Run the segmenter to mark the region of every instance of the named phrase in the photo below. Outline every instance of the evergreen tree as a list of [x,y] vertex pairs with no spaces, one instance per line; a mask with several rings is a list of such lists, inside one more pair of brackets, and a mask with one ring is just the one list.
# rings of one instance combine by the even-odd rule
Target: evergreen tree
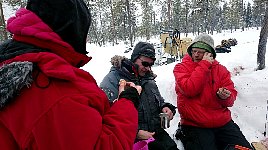
[[248,2],[245,15],[245,23],[247,28],[250,27],[252,27],[253,22],[252,17],[252,10],[251,3]]
[[262,22],[264,18],[265,9],[263,4],[262,2],[264,1],[258,0],[253,0],[252,16],[253,20],[253,26],[257,27],[257,28],[261,26],[262,24]]
[[140,2],[142,10],[142,20],[141,25],[139,29],[140,29],[140,34],[142,37],[146,37],[146,40],[149,40],[152,35],[151,32],[152,32],[153,18],[154,14],[153,7],[151,2],[153,1],[151,0],[141,0]]
[[180,23],[184,20],[187,22],[187,20],[185,20],[185,12],[181,11],[183,10],[181,4],[182,6],[181,1],[182,0],[174,0],[173,10],[172,23],[172,28],[175,29],[179,29],[177,30],[182,31],[184,29],[184,25]]
[[235,32],[236,30],[237,29],[241,27],[241,16],[242,18],[241,11],[241,5],[240,0],[230,0],[230,8],[233,8],[231,9],[230,10],[230,14],[229,18],[231,22],[231,32],[234,28]]

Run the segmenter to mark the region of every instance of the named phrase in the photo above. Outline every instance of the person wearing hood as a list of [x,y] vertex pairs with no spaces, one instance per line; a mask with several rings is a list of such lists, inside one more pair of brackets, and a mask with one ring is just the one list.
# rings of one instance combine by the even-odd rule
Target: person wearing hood
[[132,82],[142,87],[142,91],[140,97],[140,104],[138,110],[138,127],[136,139],[136,142],[142,140],[146,140],[153,137],[156,141],[149,143],[149,150],[177,150],[177,145],[165,130],[161,127],[159,114],[163,112],[168,114],[169,119],[172,119],[175,114],[175,109],[176,107],[169,103],[166,103],[160,93],[155,81],[156,75],[152,72],[151,67],[153,66],[155,59],[155,51],[154,47],[150,43],[144,42],[138,42],[135,46],[130,59],[120,56],[114,56],[111,60],[112,66],[108,74],[104,78],[100,84],[101,89],[105,92],[109,99],[111,104],[114,105],[114,103],[117,99],[118,95],[118,83],[121,78],[127,81]]
[[13,17],[9,18],[7,22],[7,30],[13,34],[13,38],[0,45],[0,144],[1,150],[29,149],[36,150],[132,150],[138,125],[138,114],[137,110],[138,106],[139,95],[141,87],[128,82],[119,85],[119,101],[110,108],[107,96],[98,86],[94,78],[87,72],[79,68],[88,62],[91,58],[87,56],[86,45],[86,40],[91,20],[90,12],[83,0],[28,0],[26,8],[20,8]]
[[178,109],[181,118],[180,122],[181,126],[181,130],[176,134],[176,138],[180,138],[186,150],[222,150],[237,145],[241,146],[245,148],[251,149],[249,142],[248,142],[238,126],[231,118],[231,113],[228,107],[232,107],[237,96],[237,92],[234,87],[234,83],[232,82],[230,72],[215,59],[216,55],[214,47],[214,39],[209,35],[204,33],[196,37],[191,45],[187,48],[188,54],[183,59],[181,63],[179,63],[175,66],[173,71],[175,78],[176,85],[175,88],[177,95],[177,101]]

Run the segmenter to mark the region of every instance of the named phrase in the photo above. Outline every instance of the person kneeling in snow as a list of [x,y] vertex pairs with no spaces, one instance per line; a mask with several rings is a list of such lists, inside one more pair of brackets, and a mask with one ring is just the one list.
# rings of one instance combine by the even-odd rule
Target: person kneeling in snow
[[227,108],[233,106],[235,100],[237,95],[237,92],[234,87],[234,83],[232,82],[230,72],[215,59],[216,55],[214,47],[214,41],[210,35],[206,34],[201,34],[195,38],[192,44],[187,48],[188,54],[183,58],[182,62],[176,65],[173,71],[175,76],[177,99],[177,104],[181,119],[181,130],[178,134],[186,150],[224,150],[226,147],[238,145],[251,149],[250,145],[240,130],[237,124],[232,119],[230,110]]

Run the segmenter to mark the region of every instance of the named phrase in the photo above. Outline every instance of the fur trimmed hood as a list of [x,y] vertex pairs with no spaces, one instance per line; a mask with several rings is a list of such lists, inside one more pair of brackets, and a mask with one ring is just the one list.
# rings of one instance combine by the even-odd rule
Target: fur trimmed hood
[[111,61],[112,66],[118,68],[120,68],[123,60],[124,60],[128,59],[124,56],[123,56],[116,55],[112,57],[110,63]]
[[32,77],[33,63],[25,61],[26,62],[15,62],[8,64],[4,64],[4,65],[0,67],[0,109],[1,109],[13,100],[14,100],[14,97],[19,94],[20,90],[24,87],[29,87],[31,84],[33,80]]
[[[123,56],[116,55],[112,57],[110,63],[111,61],[112,67],[111,71],[112,70],[115,68],[121,70],[121,71],[126,73],[127,72],[128,72],[133,75],[138,76],[138,65],[135,64],[130,60],[124,56]],[[152,70],[148,72],[144,77],[145,78],[155,79],[157,76],[158,75],[154,74]]]

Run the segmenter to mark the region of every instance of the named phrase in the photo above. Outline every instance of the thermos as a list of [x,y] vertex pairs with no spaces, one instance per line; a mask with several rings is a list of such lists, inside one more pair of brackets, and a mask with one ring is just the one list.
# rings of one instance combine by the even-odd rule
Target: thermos
[[167,113],[160,113],[159,115],[161,119],[161,126],[164,130],[165,129],[170,127],[170,120]]

